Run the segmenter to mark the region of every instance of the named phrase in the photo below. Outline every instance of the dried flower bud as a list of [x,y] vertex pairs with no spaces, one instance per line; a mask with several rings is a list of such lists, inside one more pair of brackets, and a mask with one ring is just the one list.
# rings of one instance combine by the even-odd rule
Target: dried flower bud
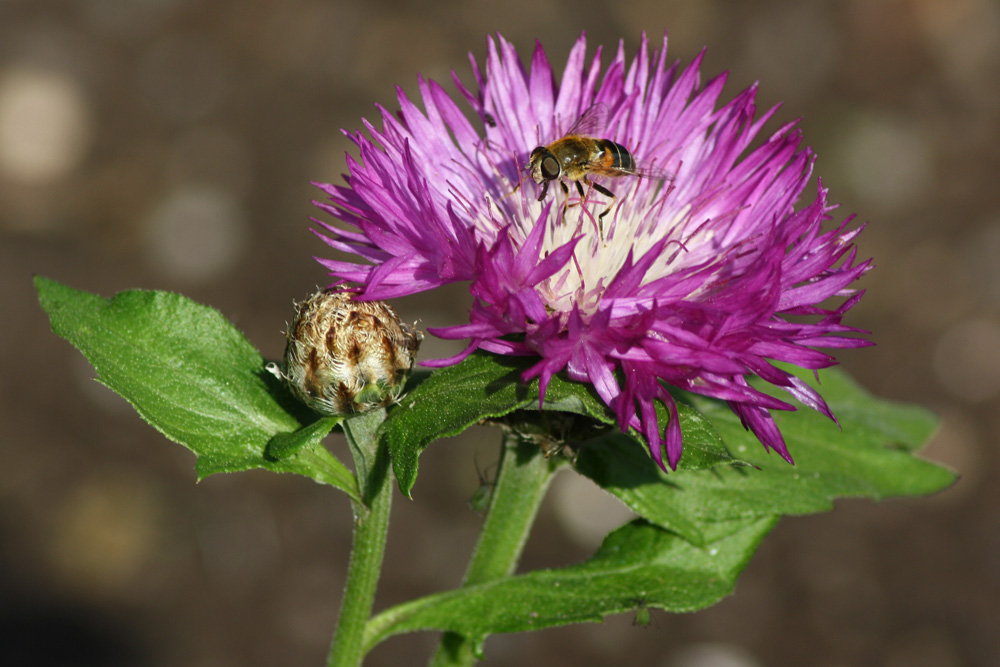
[[422,333],[401,322],[393,309],[382,301],[354,301],[352,293],[341,291],[320,291],[300,303],[296,303],[296,315],[286,334],[287,340],[283,370],[269,369],[286,380],[293,394],[317,412],[328,415],[362,412],[392,403],[398,398],[413,367]]

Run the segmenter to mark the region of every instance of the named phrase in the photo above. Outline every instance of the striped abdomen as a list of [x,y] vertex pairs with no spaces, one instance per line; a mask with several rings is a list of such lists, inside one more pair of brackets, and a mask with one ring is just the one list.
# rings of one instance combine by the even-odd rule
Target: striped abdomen
[[601,160],[602,164],[605,168],[625,172],[636,172],[636,167],[635,160],[629,151],[624,146],[607,139],[598,139],[596,142],[603,152]]

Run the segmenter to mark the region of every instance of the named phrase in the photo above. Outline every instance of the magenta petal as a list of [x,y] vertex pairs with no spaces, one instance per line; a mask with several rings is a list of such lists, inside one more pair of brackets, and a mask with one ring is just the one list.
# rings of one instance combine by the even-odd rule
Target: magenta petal
[[[676,469],[682,453],[682,435],[680,427],[678,410],[673,399],[666,391],[661,393],[661,399],[665,404],[670,414],[670,418],[666,430],[666,442],[667,446],[668,462],[671,469]],[[662,461],[659,462],[662,468]]]
[[465,359],[475,351],[478,347],[478,341],[472,341],[462,352],[451,357],[426,361],[420,364],[427,367],[445,367],[459,363]]

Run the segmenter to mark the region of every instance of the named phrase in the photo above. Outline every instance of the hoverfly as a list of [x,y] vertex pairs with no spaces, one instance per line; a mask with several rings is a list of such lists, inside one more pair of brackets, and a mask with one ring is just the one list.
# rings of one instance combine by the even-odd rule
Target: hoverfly
[[590,180],[591,176],[619,177],[627,175],[645,176],[658,175],[658,171],[647,169],[639,169],[633,156],[627,148],[609,139],[587,136],[604,128],[608,108],[600,102],[588,109],[563,137],[547,145],[541,145],[532,150],[527,167],[533,180],[542,187],[539,202],[546,196],[550,182],[558,180],[563,192],[568,195],[569,191],[566,181],[573,181],[582,200],[585,196],[583,183],[613,200],[597,218],[603,237],[603,219],[611,210],[617,197],[611,190]]

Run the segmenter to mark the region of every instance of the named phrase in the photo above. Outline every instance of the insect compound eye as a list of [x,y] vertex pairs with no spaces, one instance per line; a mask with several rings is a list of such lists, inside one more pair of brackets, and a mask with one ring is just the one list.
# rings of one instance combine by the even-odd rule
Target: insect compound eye
[[557,160],[551,155],[546,155],[541,162],[541,172],[544,178],[551,180],[558,178],[560,176],[561,172],[560,166]]

